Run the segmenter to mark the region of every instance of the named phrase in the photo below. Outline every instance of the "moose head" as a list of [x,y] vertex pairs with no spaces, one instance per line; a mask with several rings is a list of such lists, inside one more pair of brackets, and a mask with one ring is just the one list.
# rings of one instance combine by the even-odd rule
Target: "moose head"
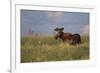
[[56,28],[53,30],[57,32],[57,34],[55,35],[55,39],[63,39],[60,37],[64,34],[63,33],[64,28],[63,27],[61,28]]

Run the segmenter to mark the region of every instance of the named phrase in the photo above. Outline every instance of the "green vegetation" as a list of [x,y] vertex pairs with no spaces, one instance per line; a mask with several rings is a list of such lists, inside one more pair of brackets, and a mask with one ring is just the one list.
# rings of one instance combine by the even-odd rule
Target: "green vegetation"
[[26,37],[22,37],[21,40],[21,61],[22,63],[29,62],[38,62],[53,61],[62,61],[77,60],[85,60],[89,59],[89,37],[85,36],[82,36],[82,43],[79,45],[71,45],[66,42],[67,43],[63,43],[63,42],[58,40],[54,40],[54,37],[52,36],[40,36],[42,37],[36,36],[38,37],[34,36],[28,36]]

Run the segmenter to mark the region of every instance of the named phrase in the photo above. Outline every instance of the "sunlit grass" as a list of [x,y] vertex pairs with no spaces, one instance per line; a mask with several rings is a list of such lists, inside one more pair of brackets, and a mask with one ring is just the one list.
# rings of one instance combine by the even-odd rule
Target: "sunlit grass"
[[21,60],[22,64],[24,62],[38,62],[53,61],[62,61],[77,60],[84,60],[89,59],[89,37],[86,36],[82,36],[82,43],[79,45],[71,45],[66,42],[64,44],[63,42],[58,40],[54,40],[53,36],[44,36],[38,37],[32,36],[28,36],[26,37],[22,37],[21,40]]

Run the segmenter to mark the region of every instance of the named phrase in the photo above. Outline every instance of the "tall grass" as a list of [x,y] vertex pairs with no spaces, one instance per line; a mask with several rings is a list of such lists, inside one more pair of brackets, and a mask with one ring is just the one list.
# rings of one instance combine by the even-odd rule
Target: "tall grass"
[[58,40],[54,40],[53,36],[46,36],[36,37],[28,36],[26,37],[22,37],[21,40],[21,61],[22,63],[27,62],[38,62],[53,61],[62,61],[77,60],[84,60],[89,59],[89,37],[87,36],[82,36],[82,43],[79,45],[71,45],[66,42],[64,44],[63,42]]

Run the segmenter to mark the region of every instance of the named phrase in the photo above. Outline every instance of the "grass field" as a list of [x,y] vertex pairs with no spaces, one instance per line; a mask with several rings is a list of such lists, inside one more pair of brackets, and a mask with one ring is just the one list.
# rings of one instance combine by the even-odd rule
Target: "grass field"
[[78,60],[85,60],[89,59],[89,37],[85,36],[82,36],[82,43],[79,45],[73,46],[75,45],[70,45],[67,43],[63,43],[63,42],[58,40],[54,40],[53,36],[44,36],[38,37],[32,36],[28,36],[26,37],[22,37],[21,40],[21,63],[25,63],[26,61],[26,63],[31,62],[38,62],[53,61],[63,61]]

